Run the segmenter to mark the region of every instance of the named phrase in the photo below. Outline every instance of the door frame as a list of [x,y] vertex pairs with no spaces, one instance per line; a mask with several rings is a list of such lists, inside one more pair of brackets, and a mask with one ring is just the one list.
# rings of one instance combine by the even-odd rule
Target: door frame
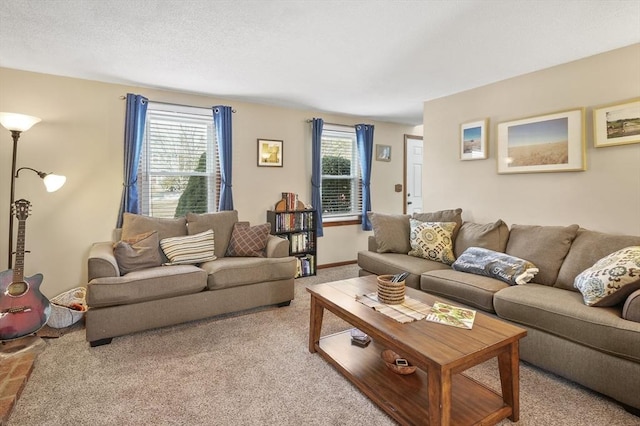
[[402,196],[403,209],[402,207],[403,214],[407,214],[407,144],[409,139],[419,140],[423,141],[423,136],[407,134],[404,134],[404,141],[403,164],[403,198]]

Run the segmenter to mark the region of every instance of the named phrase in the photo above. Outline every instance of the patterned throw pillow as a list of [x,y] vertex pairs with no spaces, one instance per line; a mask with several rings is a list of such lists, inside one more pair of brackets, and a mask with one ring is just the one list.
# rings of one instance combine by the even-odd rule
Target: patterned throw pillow
[[640,287],[640,246],[630,246],[615,252],[599,260],[591,267],[582,272],[575,278],[574,285],[583,295],[584,303],[589,306],[613,306],[623,301],[628,296]]
[[452,237],[453,231],[456,226],[456,222],[424,222],[414,219],[410,219],[410,238],[411,250],[408,254],[412,256],[419,257],[439,262],[450,265],[456,260],[453,251],[453,241]]
[[247,222],[237,222],[234,227],[227,251],[226,256],[231,257],[267,257],[265,252],[271,225],[267,223],[251,227]]
[[137,235],[130,238],[119,241],[114,244],[114,256],[118,265],[121,275],[137,270],[159,266],[162,264],[162,260],[159,249],[159,239],[157,230]]
[[511,285],[522,284],[528,283],[535,275],[539,271],[534,264],[526,260],[488,249],[479,247],[468,247],[456,260],[451,266],[454,270],[481,275],[501,280]]
[[160,241],[160,246],[169,260],[165,265],[188,264],[195,264],[215,260],[214,247],[214,233],[212,229],[193,235],[165,238]]

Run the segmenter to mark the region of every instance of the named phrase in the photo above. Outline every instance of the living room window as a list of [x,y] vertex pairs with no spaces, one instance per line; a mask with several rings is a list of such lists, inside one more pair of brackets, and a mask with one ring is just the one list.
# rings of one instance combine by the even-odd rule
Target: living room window
[[355,127],[324,124],[321,141],[321,173],[322,177],[321,190],[321,195],[323,211],[323,223],[350,221],[359,221],[361,213],[362,201],[362,185],[356,140]]
[[216,139],[212,111],[208,109],[149,102],[138,177],[140,213],[156,217],[172,218],[184,216],[188,212],[199,213],[214,212],[218,203],[220,183],[220,174]]

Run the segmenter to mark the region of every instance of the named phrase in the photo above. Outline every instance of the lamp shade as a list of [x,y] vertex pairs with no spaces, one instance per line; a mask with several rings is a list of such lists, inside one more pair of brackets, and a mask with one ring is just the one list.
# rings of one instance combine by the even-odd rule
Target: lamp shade
[[16,131],[23,132],[30,129],[34,125],[41,121],[40,118],[22,114],[12,113],[0,112],[0,124],[8,130],[12,131]]
[[66,182],[66,177],[61,175],[51,174],[47,174],[43,179],[47,192],[54,192],[61,188]]

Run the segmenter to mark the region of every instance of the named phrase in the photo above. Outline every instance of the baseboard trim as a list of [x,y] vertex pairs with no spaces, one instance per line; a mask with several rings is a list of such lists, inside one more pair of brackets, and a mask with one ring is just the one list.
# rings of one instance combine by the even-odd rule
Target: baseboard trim
[[346,261],[333,263],[320,265],[317,266],[317,269],[322,269],[340,266],[355,264],[357,263],[357,260],[349,260],[351,261]]

